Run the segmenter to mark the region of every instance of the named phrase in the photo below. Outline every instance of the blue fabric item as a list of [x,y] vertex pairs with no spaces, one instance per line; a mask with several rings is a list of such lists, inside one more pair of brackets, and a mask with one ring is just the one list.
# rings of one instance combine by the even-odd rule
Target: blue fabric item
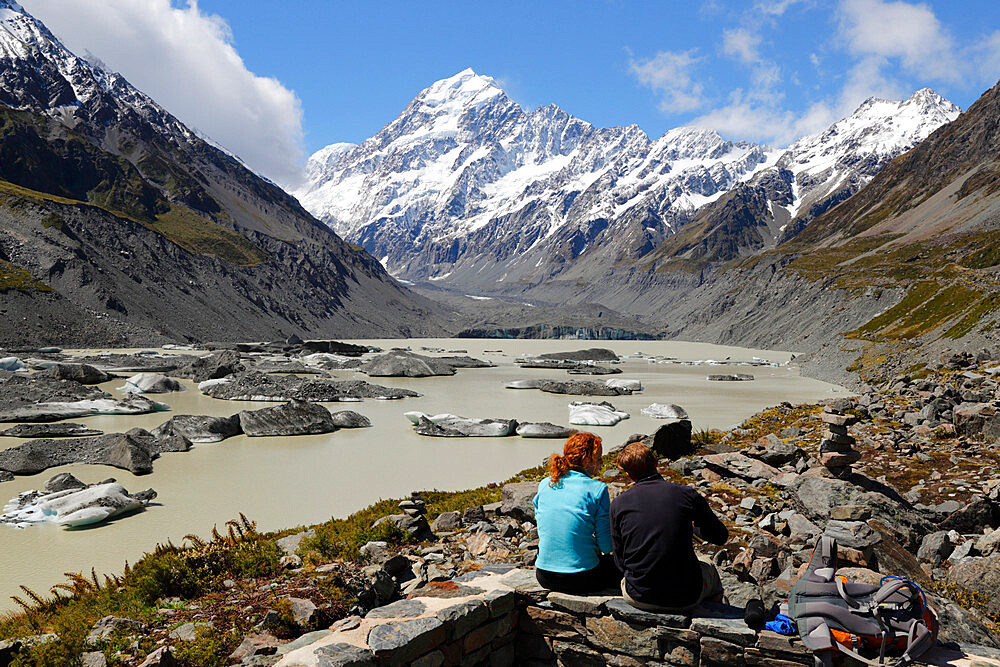
[[765,624],[765,629],[784,635],[792,635],[796,634],[796,630],[794,622],[786,615],[782,614],[778,614],[774,620]]
[[533,501],[539,538],[539,552],[535,564],[537,568],[558,573],[574,573],[588,571],[598,566],[600,553],[610,553],[612,549],[609,514],[610,502],[607,485],[578,471],[569,471],[554,489],[549,484],[551,478],[547,477],[539,483],[538,492]]

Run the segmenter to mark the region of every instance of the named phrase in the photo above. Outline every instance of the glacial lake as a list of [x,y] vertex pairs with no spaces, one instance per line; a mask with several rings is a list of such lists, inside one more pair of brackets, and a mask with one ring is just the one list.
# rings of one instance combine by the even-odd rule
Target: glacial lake
[[[22,584],[45,593],[69,571],[116,573],[168,538],[179,544],[188,532],[204,536],[242,512],[267,531],[343,517],[382,498],[405,496],[416,489],[460,490],[502,480],[540,463],[543,457],[561,447],[562,441],[518,438],[429,438],[416,435],[402,413],[416,411],[567,424],[569,402],[583,398],[504,388],[504,383],[518,379],[567,377],[565,371],[518,368],[513,362],[518,356],[600,347],[610,348],[621,356],[640,353],[685,361],[730,359],[730,365],[659,363],[640,358],[622,359],[622,374],[610,376],[567,376],[574,379],[639,379],[645,390],[630,396],[604,398],[632,416],[613,427],[588,427],[604,439],[605,449],[620,444],[632,433],[652,433],[660,424],[639,411],[652,403],[678,403],[689,412],[695,429],[731,427],[759,410],[785,401],[806,402],[850,394],[845,388],[800,376],[789,352],[765,351],[698,343],[655,341],[413,339],[349,341],[388,349],[395,347],[456,349],[497,364],[495,368],[459,369],[456,376],[423,378],[371,378],[374,383],[413,389],[424,396],[400,400],[326,404],[333,410],[349,409],[362,413],[374,423],[370,429],[344,429],[327,435],[269,438],[238,436],[213,444],[196,444],[190,452],[165,454],[155,461],[153,474],[140,476],[105,466],[62,466],[0,484],[0,506],[23,491],[42,488],[46,479],[66,471],[91,484],[113,476],[131,492],[153,487],[159,496],[147,510],[87,529],[68,530],[49,523],[18,529],[0,525],[0,611],[15,607],[9,598]],[[138,427],[151,429],[177,414],[231,415],[239,411],[271,406],[276,403],[224,401],[203,396],[192,382],[184,381],[188,391],[150,396],[171,406],[171,411],[137,416],[97,416],[73,420],[111,433]],[[740,373],[756,375],[752,382],[708,382],[708,373]],[[750,361],[756,356],[782,365],[749,367],[731,362]],[[337,379],[368,379],[362,374],[351,370],[332,373]],[[122,379],[100,386],[118,397]],[[0,450],[22,443],[18,438],[0,438]]]

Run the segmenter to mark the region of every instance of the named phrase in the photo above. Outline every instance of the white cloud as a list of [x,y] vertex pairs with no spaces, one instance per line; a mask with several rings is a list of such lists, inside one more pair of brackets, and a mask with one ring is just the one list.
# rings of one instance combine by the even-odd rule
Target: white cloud
[[734,28],[723,30],[723,50],[726,55],[737,58],[744,63],[751,64],[759,60],[758,47],[762,37],[746,28]]
[[174,7],[169,0],[88,0],[84,2],[61,0],[20,0],[25,8],[48,26],[68,48],[79,54],[92,53],[191,127],[209,136],[243,159],[252,168],[278,182],[293,185],[300,179],[302,152],[302,110],[297,96],[274,78],[259,76],[248,70],[234,46],[229,27],[221,17],[201,12],[195,0],[183,7]]
[[759,12],[775,16],[782,16],[789,7],[802,1],[803,0],[759,0],[755,5],[755,9]]
[[851,54],[862,57],[898,58],[902,67],[913,74],[949,81],[960,79],[959,64],[955,54],[953,40],[930,7],[901,1],[869,0],[843,0],[840,9],[840,28]]
[[667,112],[680,113],[693,111],[702,107],[705,102],[703,84],[694,79],[693,70],[700,59],[695,56],[695,50],[681,52],[661,51],[651,58],[639,59],[630,58],[629,69],[639,82],[655,91],[661,95],[660,109]]
[[779,108],[745,93],[740,89],[730,94],[730,103],[695,118],[690,124],[716,130],[722,135],[730,139],[759,141],[781,148],[786,147],[802,136],[820,131],[839,119],[838,114],[825,103],[812,104],[802,115]]

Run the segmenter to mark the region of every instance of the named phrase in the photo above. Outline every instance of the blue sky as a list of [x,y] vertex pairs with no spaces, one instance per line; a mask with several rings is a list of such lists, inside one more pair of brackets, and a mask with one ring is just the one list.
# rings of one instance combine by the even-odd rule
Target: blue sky
[[1000,2],[863,0],[812,0],[661,2],[611,0],[528,2],[358,2],[231,0],[143,0],[96,0],[68,4],[63,0],[21,0],[26,8],[44,20],[72,49],[96,55],[178,115],[281,182],[291,182],[305,155],[333,141],[361,142],[395,117],[420,89],[467,67],[496,78],[515,101],[530,107],[552,103],[600,127],[636,123],[653,138],[670,128],[691,123],[717,128],[725,137],[785,144],[847,115],[867,96],[902,97],[928,86],[965,108],[1000,77]]

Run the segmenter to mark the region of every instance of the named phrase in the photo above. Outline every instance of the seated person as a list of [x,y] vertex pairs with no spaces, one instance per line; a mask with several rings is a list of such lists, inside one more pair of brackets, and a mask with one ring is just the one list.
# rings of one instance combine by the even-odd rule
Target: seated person
[[713,544],[722,545],[728,538],[727,528],[714,513],[705,499],[691,487],[666,481],[656,471],[656,455],[640,441],[626,446],[617,458],[617,464],[636,484],[617,497],[611,506],[610,517],[615,559],[624,576],[621,582],[622,595],[630,605],[648,611],[680,612],[689,610],[704,601],[721,601],[723,593],[722,583],[715,566],[697,556],[692,543],[693,534]]
[[573,594],[586,594],[617,586],[621,576],[609,554],[612,547],[609,520],[609,491],[604,483],[593,478],[599,471],[602,458],[602,440],[591,433],[576,433],[566,441],[562,457],[554,453],[549,459],[549,476],[540,482],[533,501],[539,538],[539,548],[536,564],[536,577],[540,585],[548,589]]

